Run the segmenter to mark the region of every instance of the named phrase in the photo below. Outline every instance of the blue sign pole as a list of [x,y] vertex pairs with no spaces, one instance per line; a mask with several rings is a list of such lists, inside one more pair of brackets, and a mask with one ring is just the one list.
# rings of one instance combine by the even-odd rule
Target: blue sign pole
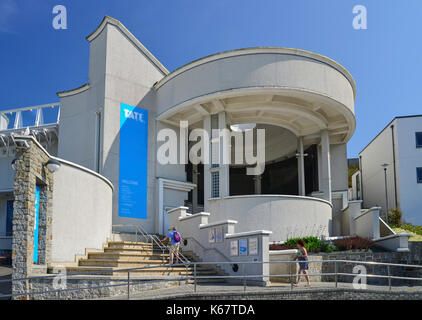
[[140,108],[121,103],[120,118],[120,139],[119,162],[119,216],[142,219],[147,219],[147,184],[148,128],[148,111]]
[[39,231],[39,212],[40,192],[40,187],[36,185],[35,196],[35,210],[34,229],[34,237],[33,256],[33,261],[34,263],[38,263],[38,251]]

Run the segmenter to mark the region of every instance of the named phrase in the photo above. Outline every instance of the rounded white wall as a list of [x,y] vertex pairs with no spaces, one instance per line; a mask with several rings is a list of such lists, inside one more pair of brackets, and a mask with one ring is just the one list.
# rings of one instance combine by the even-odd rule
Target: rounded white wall
[[198,60],[178,69],[164,78],[156,85],[158,114],[162,113],[186,101],[212,94],[236,89],[261,88],[280,88],[311,92],[334,99],[342,104],[354,114],[354,107],[355,85],[351,75],[342,66],[330,59],[314,53],[300,50],[281,48],[252,48],[232,51],[218,54]]
[[324,200],[314,198],[295,196],[265,195],[252,195],[250,196],[238,196],[228,197],[221,199],[209,200],[209,207],[210,214],[209,223],[230,219],[238,221],[236,225],[236,232],[245,232],[257,230],[269,230],[273,232],[270,237],[270,241],[283,241],[289,238],[296,237],[313,236],[329,236],[330,234],[332,215],[332,207],[330,203]]
[[82,167],[66,161],[61,160],[61,167],[54,175],[53,200],[52,235],[53,240],[52,245],[52,262],[74,262],[76,255],[85,255],[85,249],[101,249],[106,242],[107,238],[111,238],[112,226],[112,203],[113,187],[109,181],[94,172]]

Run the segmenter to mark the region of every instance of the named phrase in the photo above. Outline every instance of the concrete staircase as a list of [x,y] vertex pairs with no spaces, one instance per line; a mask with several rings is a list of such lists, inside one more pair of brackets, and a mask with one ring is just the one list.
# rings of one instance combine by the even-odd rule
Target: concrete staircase
[[[127,275],[127,271],[118,271],[118,269],[124,269],[151,266],[157,266],[153,268],[134,270],[130,272],[133,277],[140,277],[144,276],[149,277],[160,276],[158,277],[181,276],[194,276],[194,266],[179,266],[169,267],[169,256],[168,251],[164,253],[157,247],[150,243],[125,241],[109,241],[100,252],[88,252],[86,256],[79,259],[77,263],[73,266],[66,266],[66,273],[78,273],[85,274],[91,272],[104,271],[97,276]],[[214,266],[197,266],[197,276],[211,276],[222,275],[221,271]],[[190,261],[195,261],[193,254],[187,257]],[[202,279],[197,282],[204,282],[209,279]],[[49,273],[53,273],[53,268],[49,268]],[[217,282],[215,280],[210,282]]]

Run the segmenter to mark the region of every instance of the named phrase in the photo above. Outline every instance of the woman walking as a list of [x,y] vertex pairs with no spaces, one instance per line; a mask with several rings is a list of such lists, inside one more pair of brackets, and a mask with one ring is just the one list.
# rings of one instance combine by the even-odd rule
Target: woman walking
[[307,285],[310,287],[311,285],[307,271],[309,268],[308,257],[304,242],[300,239],[299,239],[297,244],[298,250],[297,256],[296,256],[295,260],[297,259],[299,262],[299,270],[298,281],[292,285],[297,287],[300,281],[301,275],[303,273],[307,281]]

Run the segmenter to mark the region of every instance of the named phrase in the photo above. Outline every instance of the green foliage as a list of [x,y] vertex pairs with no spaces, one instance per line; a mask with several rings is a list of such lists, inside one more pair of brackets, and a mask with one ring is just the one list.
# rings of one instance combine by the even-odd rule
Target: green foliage
[[359,171],[359,166],[357,165],[350,165],[348,168],[348,184],[349,188],[352,188],[352,176],[358,169]]
[[395,208],[397,209],[390,210],[388,216],[388,220],[389,224],[395,227],[401,227],[402,223],[402,212],[399,208]]
[[413,225],[409,223],[405,224],[402,224],[400,227],[400,228],[414,233],[418,235],[422,235],[422,226]]
[[320,240],[319,238],[315,237],[304,237],[302,238],[294,238],[287,240],[284,244],[287,250],[288,249],[296,249],[298,240],[301,239],[305,243],[305,247],[308,252],[318,253],[321,252],[331,252],[336,249],[331,245],[327,243]]

